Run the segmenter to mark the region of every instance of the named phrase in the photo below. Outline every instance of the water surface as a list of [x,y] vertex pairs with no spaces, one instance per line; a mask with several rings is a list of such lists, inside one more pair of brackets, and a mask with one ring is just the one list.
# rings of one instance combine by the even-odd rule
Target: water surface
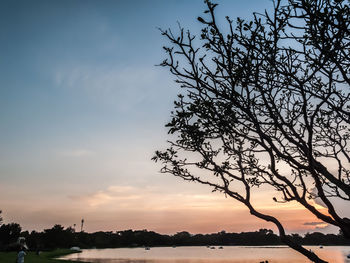
[[[224,246],[222,250],[216,246],[214,250],[206,247],[197,247],[156,247],[146,250],[143,248],[128,248],[106,249],[88,249],[84,250],[80,253],[72,254],[62,257],[62,259],[78,260],[83,262],[102,263],[258,263],[266,260],[270,263],[309,263],[310,261],[296,251],[284,246],[265,246],[261,247],[253,246],[249,247],[235,246]],[[323,259],[327,260],[331,263],[350,263],[350,260],[345,257],[350,253],[350,246],[330,246],[321,248],[314,246],[307,247],[313,250]]]

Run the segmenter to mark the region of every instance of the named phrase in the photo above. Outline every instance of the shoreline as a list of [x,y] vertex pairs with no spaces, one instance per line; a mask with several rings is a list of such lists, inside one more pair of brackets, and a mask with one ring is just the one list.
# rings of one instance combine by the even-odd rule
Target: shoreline
[[[25,262],[34,263],[60,263],[64,262],[69,263],[81,263],[80,261],[72,260],[63,260],[58,258],[64,256],[71,254],[77,253],[81,253],[77,251],[73,251],[69,249],[54,249],[56,250],[48,251],[44,251],[39,254],[41,255],[37,255],[35,251],[29,251],[25,257]],[[8,252],[0,251],[0,262],[7,263],[11,263],[16,262],[17,252]]]

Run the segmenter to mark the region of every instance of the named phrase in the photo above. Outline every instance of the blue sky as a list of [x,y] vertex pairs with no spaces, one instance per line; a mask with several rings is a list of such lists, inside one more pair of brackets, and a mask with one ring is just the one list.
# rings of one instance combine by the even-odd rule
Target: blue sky
[[[173,177],[159,174],[159,167],[150,160],[155,150],[164,147],[167,136],[164,125],[169,118],[173,101],[178,91],[171,75],[165,69],[154,66],[166,57],[161,47],[168,44],[156,27],[177,28],[177,21],[197,35],[201,29],[196,17],[204,11],[205,5],[201,0],[99,1],[12,1],[0,1],[0,205],[6,222],[16,221],[29,230],[46,228],[58,223],[67,226],[79,223],[81,217],[85,218],[87,231],[145,228],[162,232],[174,232],[184,230],[199,232],[219,231],[223,229],[235,231],[254,230],[265,225],[248,215],[244,208],[236,205],[228,212],[233,203],[220,196],[211,194],[209,189],[196,185],[187,184]],[[268,0],[219,0],[218,17],[248,17],[252,12],[271,8],[272,3]],[[218,224],[212,212],[224,213],[222,223]]]

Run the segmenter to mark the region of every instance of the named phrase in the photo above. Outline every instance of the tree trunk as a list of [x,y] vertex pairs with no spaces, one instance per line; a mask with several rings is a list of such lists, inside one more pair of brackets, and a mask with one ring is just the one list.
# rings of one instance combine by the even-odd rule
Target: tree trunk
[[298,244],[286,236],[285,231],[281,223],[274,217],[267,215],[261,213],[255,210],[250,203],[246,203],[246,205],[249,209],[251,214],[266,221],[274,223],[277,227],[279,231],[279,235],[281,239],[281,241],[293,249],[297,251],[305,256],[313,262],[318,263],[328,263],[328,262],[321,259],[314,253],[310,250],[308,250],[302,246]]

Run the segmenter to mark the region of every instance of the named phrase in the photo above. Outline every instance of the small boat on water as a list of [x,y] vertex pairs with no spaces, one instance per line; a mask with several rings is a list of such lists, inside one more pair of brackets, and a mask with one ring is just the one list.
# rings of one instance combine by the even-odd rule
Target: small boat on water
[[211,247],[209,248],[211,249],[215,249],[215,247],[213,246]]
[[81,251],[80,247],[74,246],[75,247],[71,247],[70,250],[75,251]]
[[223,249],[223,247],[221,246],[217,249]]

